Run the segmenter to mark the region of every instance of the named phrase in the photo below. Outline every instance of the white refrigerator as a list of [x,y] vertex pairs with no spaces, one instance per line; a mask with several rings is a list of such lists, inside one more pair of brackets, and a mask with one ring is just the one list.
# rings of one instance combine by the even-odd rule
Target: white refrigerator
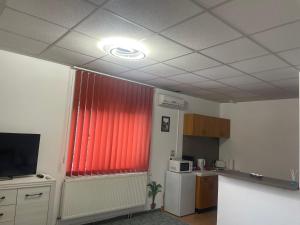
[[179,173],[167,171],[166,177],[165,198],[165,202],[164,207],[166,211],[177,216],[182,216],[191,214],[195,212],[195,189],[196,177],[195,173]]

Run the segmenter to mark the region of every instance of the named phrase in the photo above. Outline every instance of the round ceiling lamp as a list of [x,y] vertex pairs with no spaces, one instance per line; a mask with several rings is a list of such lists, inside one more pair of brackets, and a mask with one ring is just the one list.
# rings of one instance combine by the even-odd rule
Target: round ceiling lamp
[[98,44],[99,48],[106,53],[118,58],[129,60],[140,60],[145,58],[148,51],[141,43],[135,40],[126,38],[108,38],[101,40]]

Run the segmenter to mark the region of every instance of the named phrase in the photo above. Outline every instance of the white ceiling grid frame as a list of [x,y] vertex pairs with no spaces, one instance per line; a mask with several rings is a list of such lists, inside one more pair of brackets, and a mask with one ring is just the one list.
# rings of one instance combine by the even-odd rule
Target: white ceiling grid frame
[[8,8],[5,8],[0,17],[0,29],[11,32],[40,41],[50,44],[56,40],[61,36],[69,30],[61,26],[55,25],[52,23],[39,19],[33,17]]
[[222,18],[235,27],[239,30],[246,34],[251,34],[255,33],[278,26],[283,25],[290,22],[295,21],[300,19],[300,13],[299,15],[300,6],[298,0],[235,0],[214,9],[213,8],[213,13],[218,16]]
[[97,46],[98,40],[90,37],[81,33],[75,31],[71,31],[62,38],[56,43],[56,46],[70,50],[76,52],[90,56],[98,58],[105,56],[106,54],[98,49],[94,47]]
[[[272,54],[276,57],[293,67],[297,69],[300,69],[294,66],[286,60],[274,52],[262,45],[258,42],[256,41],[236,27],[229,23],[225,20],[221,18],[212,11],[214,8],[210,9],[206,8],[207,13],[208,12],[225,23],[226,24],[237,31],[242,34],[242,37],[246,37],[248,38],[256,44],[264,49],[271,54]],[[226,65],[230,67],[237,69],[228,64]],[[256,76],[250,75],[252,74],[247,74],[247,75],[255,77]],[[287,24],[282,24],[279,26],[283,26]],[[192,0],[192,1],[197,3],[196,0]],[[269,84],[273,85],[274,84],[268,83]],[[227,1],[230,2],[231,2],[231,0]],[[218,6],[216,8],[218,8],[219,4]],[[220,4],[223,5],[225,4]],[[203,7],[202,4],[201,6]],[[217,61],[216,58],[215,60]],[[269,30],[268,28],[267,30]],[[203,55],[205,55],[204,53]],[[208,56],[207,54],[206,56]],[[242,70],[241,72],[243,72]],[[263,81],[262,79],[261,81]]]
[[[183,23],[198,16],[203,14],[208,13],[222,22],[241,35],[242,39],[244,37],[250,38],[248,39],[256,44],[261,47],[269,53],[272,54],[292,67],[299,70],[296,64],[282,54],[275,54],[269,49],[257,42],[247,35],[242,32],[238,29],[227,22],[223,19],[217,16],[212,12],[214,9],[229,3],[233,1],[229,0],[227,1],[219,0],[210,1],[214,6],[210,8],[205,7],[205,3],[209,0],[194,0],[190,2],[192,2],[199,5],[201,10],[197,13],[192,16],[185,19],[176,24],[171,25],[171,28]],[[86,64],[87,65],[96,61],[98,61],[93,58],[102,58],[103,60],[99,61],[102,63],[104,59],[102,55],[100,56],[96,54],[91,55],[92,51],[88,52],[81,52],[81,50],[76,49],[71,46],[60,46],[81,54],[82,54],[85,59],[85,55],[89,57],[92,56],[92,61]],[[148,29],[150,33],[152,33],[155,35],[160,36],[168,41],[172,42],[179,46],[181,46],[186,49],[187,49],[187,53],[191,53],[196,52],[195,49],[191,49],[190,47],[178,42],[179,41],[174,41],[162,34],[149,29]],[[90,0],[87,2],[93,2],[95,8],[94,11],[87,16],[81,21],[83,21],[90,16],[99,8],[107,3],[109,1],[99,0]],[[49,46],[47,48],[50,52],[52,46],[59,45],[60,41],[65,36],[76,28],[76,25],[75,25],[69,29],[67,34],[61,37]],[[258,82],[264,82],[273,85],[275,85],[255,76],[255,74],[246,73],[244,76],[249,76],[254,78],[258,78]],[[219,63],[221,66],[226,64],[207,55],[206,56],[209,58]],[[229,40],[210,47],[214,49],[214,46],[222,45],[230,42],[233,40]],[[172,60],[170,58],[166,58],[163,60],[158,60],[157,64],[158,63],[164,63],[168,60]],[[129,20],[121,17],[119,18],[125,20],[123,21],[127,21],[136,25],[136,21]],[[208,77],[208,79],[214,81],[214,77]],[[181,69],[182,73],[186,73],[185,69]],[[180,54],[174,57],[177,58],[181,57]],[[110,65],[119,65],[115,61],[115,64],[113,63]],[[27,55],[28,54],[38,54],[36,53],[28,53],[25,51]],[[200,72],[195,75],[202,76]],[[139,27],[147,29],[146,27],[141,26]],[[13,2],[17,0],[7,0]],[[7,46],[8,50],[12,46]],[[175,64],[174,69],[178,68]],[[226,65],[229,67],[234,68],[230,65]],[[171,76],[176,76],[176,74],[172,74]],[[37,0],[28,0],[31,1],[39,1]],[[163,29],[166,30],[170,28],[170,27]],[[125,69],[130,70],[130,67]],[[169,80],[173,77],[168,77]],[[64,0],[67,1],[73,1],[71,0]],[[203,3],[200,6],[199,3]],[[202,69],[198,71],[201,72]],[[280,26],[285,25],[281,24]],[[201,54],[205,56],[205,55],[206,54]],[[55,0],[53,1],[59,1]],[[85,60],[82,61],[85,62]],[[262,0],[265,1],[267,0]]]
[[132,21],[155,32],[160,32],[163,30],[190,18],[190,17],[198,15],[203,11],[202,7],[196,5],[188,0],[149,0],[145,1],[137,0],[111,0],[103,6],[103,8],[120,16],[127,19]]
[[178,68],[180,68],[190,72],[196,71],[202,69],[204,69],[220,65],[221,64],[216,61],[211,59],[198,53],[192,53],[187,55],[178,57],[178,58],[166,61],[164,63],[169,65],[171,66],[175,66]]
[[285,59],[293,65],[298,66],[296,65],[300,65],[300,48],[296,49],[294,49],[278,53],[281,57]]
[[29,15],[40,18],[53,23],[58,24],[65,27],[70,29],[73,27],[93,12],[95,6],[85,1],[79,0],[51,0],[51,4],[49,4],[49,1],[42,0],[6,0],[7,7],[9,7]]

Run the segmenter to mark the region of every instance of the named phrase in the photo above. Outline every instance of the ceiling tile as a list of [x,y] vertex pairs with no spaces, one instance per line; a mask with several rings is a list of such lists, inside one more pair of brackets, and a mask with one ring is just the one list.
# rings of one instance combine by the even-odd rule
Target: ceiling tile
[[100,6],[107,0],[88,0],[88,1],[93,3],[99,6]]
[[276,98],[278,99],[282,98],[286,98],[288,93],[284,90],[280,88],[278,88],[270,84],[262,82],[258,82],[260,83],[251,84],[241,85],[240,88],[257,96],[261,96],[260,100],[272,99]]
[[91,16],[78,25],[75,29],[76,30],[86,34],[95,38],[99,40],[104,38],[113,37],[123,37],[135,39],[141,39],[146,37],[152,34],[150,31],[128,22],[104,10],[100,9]]
[[152,30],[156,31],[160,31],[183,20],[196,14],[201,12],[203,9],[188,0],[149,0],[145,1],[135,0],[111,0],[103,7],[110,10],[123,17],[135,22]]
[[202,96],[209,96],[217,94],[218,93],[213,92],[209,90],[202,89],[198,87],[193,87],[195,88],[190,88],[187,92],[187,93],[199,96],[199,95]]
[[247,38],[243,38],[236,40],[220,45],[206,49],[200,52],[205,55],[209,56],[225,63],[231,63],[236,61],[240,61],[245,59],[263,55],[268,53],[268,52]]
[[219,88],[227,86],[225,85],[215,81],[203,81],[205,82],[201,82],[193,83],[193,86],[199,87],[205,89],[214,89]]
[[210,8],[222,3],[226,1],[227,0],[194,0],[203,6],[207,8]]
[[1,13],[4,9],[5,8],[6,0],[0,0],[0,15]]
[[182,83],[178,84],[175,85],[171,86],[170,85],[170,89],[175,92],[182,92],[186,94],[191,90],[191,85]]
[[61,27],[36,18],[10,9],[6,8],[3,12],[0,17],[0,29],[6,30],[15,33],[32,38],[36,40],[45,41],[43,42],[51,43],[53,42],[65,33],[67,29]]
[[245,0],[234,0],[236,1],[231,1],[221,6],[214,9],[213,12],[239,29],[244,32],[248,34],[261,31],[269,28],[300,19],[300,7],[299,0],[290,0],[286,1],[278,0],[253,0],[249,1]]
[[190,73],[184,73],[186,74],[175,75],[177,76],[168,77],[168,79],[174,80],[178,82],[185,83],[191,83],[205,81],[209,80],[203,77],[199,76],[198,76],[194,74]]
[[286,96],[287,92],[279,88],[271,87],[267,89],[264,89],[256,90],[253,92],[257,95],[264,96],[266,98],[273,97],[280,98],[284,98]]
[[240,98],[251,97],[258,96],[256,95],[248,92],[242,91],[236,91],[238,92],[233,92],[227,93],[227,95],[235,98]]
[[49,21],[69,28],[75,25],[79,22],[85,17],[89,15],[94,9],[95,7],[86,1],[78,0],[21,0],[23,1],[18,0],[7,0],[6,4],[10,7],[18,10],[44,19]]
[[95,58],[77,53],[72,51],[54,46],[44,52],[41,56],[43,58],[47,60],[48,60],[64,64],[72,66],[80,66],[95,59]]
[[231,97],[223,94],[217,93],[212,93],[210,94],[200,94],[199,97],[201,97],[211,101],[224,102],[228,102],[233,98]]
[[252,74],[254,76],[259,78],[260,79],[267,81],[272,81],[276,80],[287,79],[291,78],[298,77],[299,73],[297,70],[291,67],[287,67],[289,68],[284,68],[272,70],[270,70],[258,73]]
[[241,84],[240,83],[239,88],[246,91],[256,92],[254,91],[263,90],[272,89],[275,87],[270,84],[262,81],[258,81],[255,83],[249,83]]
[[193,53],[183,56],[179,57],[175,59],[164,62],[169,65],[172,65],[179,68],[183,69],[187,71],[194,71],[211,67],[221,64],[207,57],[197,53]]
[[44,43],[20,36],[7,32],[0,30],[0,49],[15,52],[24,54],[35,55],[40,53],[45,49],[46,49],[48,45]]
[[174,75],[185,73],[185,72],[176,68],[160,63],[158,64],[157,64],[145,67],[141,69],[142,71],[150,73],[161,77],[165,77],[169,76]]
[[129,60],[117,58],[110,55],[108,55],[100,59],[111,62],[124,66],[135,69],[142,67],[143,67],[150,65],[158,63],[152,59],[146,58],[139,60]]
[[224,87],[220,87],[212,89],[210,90],[218,93],[227,94],[233,92],[237,92],[241,90],[235,87],[225,86]]
[[275,81],[271,81],[271,83],[278,87],[286,89],[295,90],[295,89],[298,90],[299,84],[299,77],[295,78],[287,79]]
[[300,22],[296,22],[298,23],[294,23],[283,26],[263,32],[252,36],[253,38],[271,50],[275,52],[286,50],[298,47],[300,47]]
[[241,36],[240,34],[213,16],[207,13],[204,13],[185,22],[164,31],[163,34],[164,35],[193,49],[199,50],[237,38]]
[[259,100],[274,99],[279,99],[284,98],[291,97],[287,91],[283,89],[267,83],[261,82],[259,83],[243,85],[240,86],[240,89],[250,92],[258,96],[259,96],[263,97]]
[[220,79],[219,82],[220,82],[224,84],[225,84],[238,87],[241,85],[256,83],[261,82],[261,81],[257,79],[250,76],[246,76],[246,75],[244,76],[235,77]]
[[234,67],[247,73],[254,73],[262,71],[274,69],[288,66],[288,64],[287,64],[278,58],[272,55],[266,55],[268,56],[264,56],[239,62],[231,64]]
[[292,50],[291,50],[279,53],[279,55],[293,65],[300,65],[300,48]]
[[143,40],[142,42],[149,51],[148,57],[149,55],[149,57],[159,61],[163,61],[183,55],[190,53],[192,51],[188,49],[169,40],[158,35],[153,35]]
[[127,79],[138,81],[142,81],[151,80],[157,78],[157,76],[151,74],[136,70],[133,70],[119,74],[119,76]]
[[222,78],[238,76],[244,75],[243,73],[237,70],[231,68],[227,66],[223,65],[224,66],[219,66],[207,69],[201,70],[194,72],[195,73],[208,78],[215,80],[222,79]]
[[65,37],[64,37],[57,43],[55,44],[60,47],[61,47],[74,51],[87,55],[98,58],[104,56],[105,54],[104,52],[100,50],[97,46],[98,41],[80,33],[71,31],[73,32],[68,33]]
[[158,78],[156,79],[151,80],[147,81],[146,82],[146,83],[157,87],[171,87],[176,85],[179,84],[178,82],[171,80],[163,78]]
[[130,70],[129,68],[117,65],[116,64],[101,60],[102,59],[99,59],[85,65],[83,66],[86,68],[97,71],[100,73],[107,73],[105,74],[116,76],[116,75]]

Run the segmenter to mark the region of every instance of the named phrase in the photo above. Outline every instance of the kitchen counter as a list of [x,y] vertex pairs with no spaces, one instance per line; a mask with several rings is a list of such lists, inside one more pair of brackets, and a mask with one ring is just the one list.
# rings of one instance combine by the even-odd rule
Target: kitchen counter
[[291,190],[299,190],[299,185],[294,185],[289,181],[278,179],[267,177],[258,178],[256,177],[251,176],[249,173],[245,173],[237,171],[229,170],[224,170],[220,171],[215,172],[219,175],[231,178],[242,180],[246,181],[274,187]]
[[196,176],[202,176],[200,177],[205,176],[214,176],[218,175],[216,170],[206,170],[200,171],[202,170],[195,170],[197,171],[193,171]]

